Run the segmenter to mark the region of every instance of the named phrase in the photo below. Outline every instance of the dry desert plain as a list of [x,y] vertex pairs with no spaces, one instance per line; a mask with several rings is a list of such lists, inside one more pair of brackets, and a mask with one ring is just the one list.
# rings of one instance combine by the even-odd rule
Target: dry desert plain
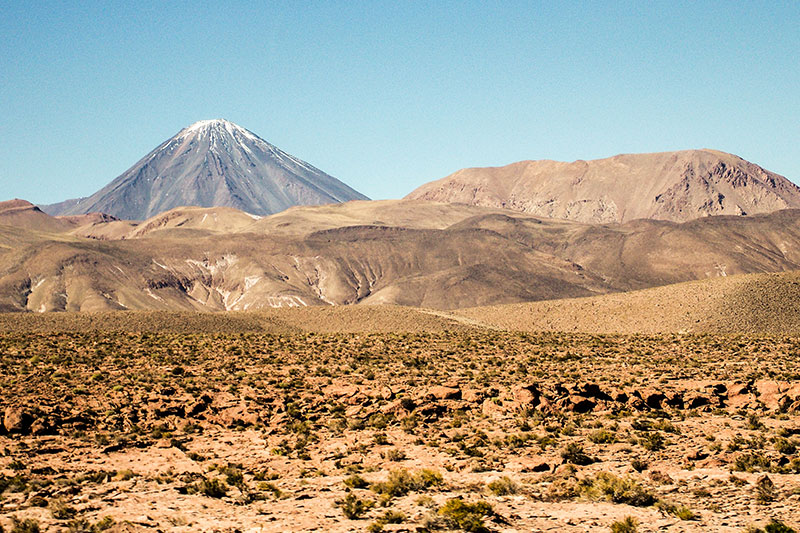
[[[0,524],[5,532],[58,531],[497,531],[791,531],[800,525],[800,366],[800,338],[781,328],[793,302],[763,299],[762,321],[745,320],[732,332],[720,327],[734,297],[715,302],[722,315],[708,319],[708,310],[691,303],[692,297],[725,283],[725,295],[777,285],[788,295],[795,282],[793,273],[692,283],[666,288],[590,299],[446,312],[387,306],[287,309],[269,312],[212,314],[153,312],[14,314],[0,315],[0,381],[3,433],[0,437]],[[593,307],[617,320],[621,332],[591,330],[591,319],[562,330],[578,306]],[[650,316],[648,333],[636,333],[641,324],[630,316]]]

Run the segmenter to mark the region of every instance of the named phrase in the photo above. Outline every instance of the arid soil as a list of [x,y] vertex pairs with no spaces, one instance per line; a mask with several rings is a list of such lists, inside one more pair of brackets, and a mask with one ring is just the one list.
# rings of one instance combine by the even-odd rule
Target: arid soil
[[5,531],[441,531],[742,531],[765,527],[774,520],[796,528],[800,525],[800,394],[797,339],[772,337],[708,335],[642,335],[534,334],[469,330],[420,333],[331,334],[233,332],[229,321],[218,333],[162,332],[5,332],[0,335],[0,406],[4,431],[0,438],[0,524]]

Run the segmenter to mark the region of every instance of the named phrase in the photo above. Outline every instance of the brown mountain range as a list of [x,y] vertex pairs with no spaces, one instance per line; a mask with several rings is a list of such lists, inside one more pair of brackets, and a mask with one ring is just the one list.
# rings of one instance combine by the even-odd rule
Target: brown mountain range
[[544,217],[567,219],[591,223],[625,222],[641,218],[682,222],[703,216],[755,214],[800,207],[800,189],[787,179],[734,155],[712,150],[685,151],[644,154],[626,154],[604,159],[568,163],[548,160],[520,162],[501,167],[462,169],[442,179],[425,184],[409,194],[407,198],[512,209]]
[[0,226],[0,311],[21,311],[145,309],[206,310],[252,310],[271,307],[385,303],[446,309],[594,295],[742,273],[786,271],[800,269],[800,210],[785,210],[765,215],[707,217],[685,223],[639,220],[619,225],[594,225],[565,220],[544,219],[508,210],[417,201],[385,201],[298,208],[260,219],[232,209],[178,208],[140,223],[92,218],[81,226],[55,227],[65,221],[28,209],[40,222]]

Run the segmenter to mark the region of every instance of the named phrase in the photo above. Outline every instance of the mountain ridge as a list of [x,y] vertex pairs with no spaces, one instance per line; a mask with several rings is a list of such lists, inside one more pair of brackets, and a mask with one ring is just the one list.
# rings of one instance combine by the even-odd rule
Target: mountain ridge
[[625,222],[639,218],[684,222],[701,216],[754,214],[800,207],[800,188],[784,177],[764,169],[737,156],[716,150],[703,149],[641,154],[621,154],[603,159],[563,162],[550,160],[522,161],[499,167],[467,168],[435,181],[424,184],[408,194],[405,198],[511,209],[549,218],[562,218],[590,223]]

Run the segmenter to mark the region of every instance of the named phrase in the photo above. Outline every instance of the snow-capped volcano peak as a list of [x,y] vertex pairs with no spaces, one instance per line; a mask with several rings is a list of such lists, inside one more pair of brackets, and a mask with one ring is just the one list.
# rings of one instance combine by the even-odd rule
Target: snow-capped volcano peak
[[57,214],[81,214],[94,211],[101,211],[121,218],[142,220],[175,207],[186,206],[216,207],[227,206],[258,215],[268,215],[296,205],[315,205],[367,198],[340,181],[303,161],[281,150],[244,128],[224,119],[213,119],[195,122],[161,144],[127,171],[95,194],[61,210]]
[[236,124],[225,119],[212,119],[208,120],[202,120],[194,123],[180,131],[177,137],[184,138],[189,136],[208,135],[218,132],[222,134],[226,133],[234,137],[238,135],[254,140],[260,138],[248,130]]

